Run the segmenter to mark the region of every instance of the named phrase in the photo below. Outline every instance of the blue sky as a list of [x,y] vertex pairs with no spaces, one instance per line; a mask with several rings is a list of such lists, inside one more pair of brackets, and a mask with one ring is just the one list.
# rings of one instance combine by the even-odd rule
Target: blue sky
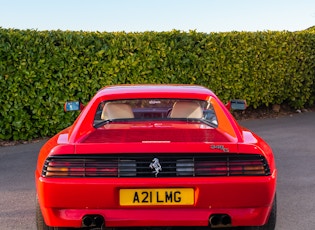
[[174,29],[185,31],[194,30],[207,33],[212,32],[245,31],[258,31],[273,30],[280,31],[285,30],[292,31],[303,30],[315,25],[315,0],[199,0],[0,0],[0,27],[7,28],[45,30],[64,30],[112,32],[115,31],[138,32],[149,31],[169,31]]

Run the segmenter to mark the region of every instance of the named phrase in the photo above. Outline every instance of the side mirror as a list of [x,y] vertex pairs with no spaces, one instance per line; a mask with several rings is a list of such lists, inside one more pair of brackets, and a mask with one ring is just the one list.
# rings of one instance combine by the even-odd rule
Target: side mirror
[[242,99],[232,99],[232,100],[227,103],[229,104],[226,104],[226,107],[230,110],[245,110],[247,107],[246,101]]
[[84,107],[84,105],[79,101],[68,101],[70,102],[66,102],[64,105],[64,110],[65,112],[74,111],[82,111]]

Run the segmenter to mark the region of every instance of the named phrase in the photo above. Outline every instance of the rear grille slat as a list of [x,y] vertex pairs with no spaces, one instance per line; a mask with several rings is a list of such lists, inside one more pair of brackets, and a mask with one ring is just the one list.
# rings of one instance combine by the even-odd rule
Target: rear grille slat
[[[210,155],[201,154],[189,155],[162,154],[160,155],[100,155],[62,155],[49,157],[46,161],[42,173],[44,177],[99,177],[103,178],[110,177],[128,177],[132,178],[139,177],[143,178],[148,177],[205,177],[228,176],[263,176],[270,175],[270,170],[266,160],[263,156],[254,154],[242,154]],[[151,166],[153,158],[157,158],[161,168],[156,169],[158,166]]]

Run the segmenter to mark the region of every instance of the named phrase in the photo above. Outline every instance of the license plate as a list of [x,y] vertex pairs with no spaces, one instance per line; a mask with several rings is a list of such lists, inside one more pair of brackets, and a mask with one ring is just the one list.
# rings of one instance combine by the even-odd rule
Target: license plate
[[151,205],[194,205],[194,188],[156,188],[154,189],[120,189],[119,193],[120,201],[120,205],[125,206]]

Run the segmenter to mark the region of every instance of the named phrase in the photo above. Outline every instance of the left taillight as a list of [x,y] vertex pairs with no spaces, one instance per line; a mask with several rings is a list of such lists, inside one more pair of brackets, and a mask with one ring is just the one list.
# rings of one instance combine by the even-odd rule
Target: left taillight
[[42,176],[45,177],[118,177],[118,161],[100,161],[100,162],[96,159],[76,159],[57,157],[51,157],[46,160],[42,172]]

